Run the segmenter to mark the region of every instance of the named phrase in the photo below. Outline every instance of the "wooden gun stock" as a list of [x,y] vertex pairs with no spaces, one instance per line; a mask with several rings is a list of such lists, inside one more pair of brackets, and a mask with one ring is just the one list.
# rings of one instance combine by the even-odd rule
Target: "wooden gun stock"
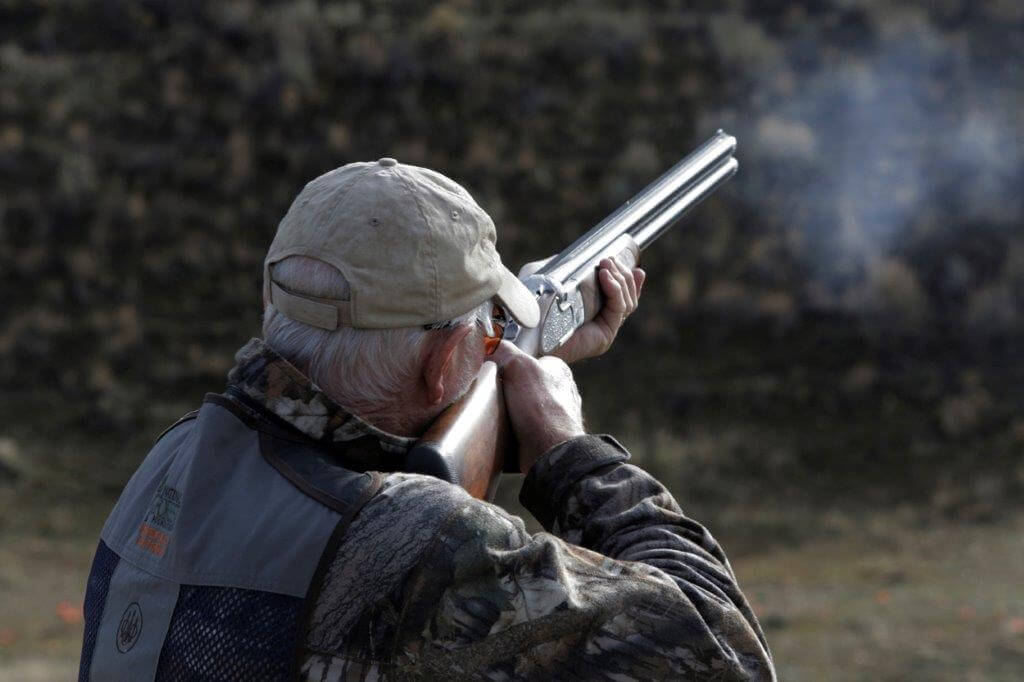
[[461,486],[475,498],[485,500],[493,499],[509,447],[510,432],[497,367],[493,362],[485,362],[468,392],[439,416],[407,455],[404,470],[431,475]]

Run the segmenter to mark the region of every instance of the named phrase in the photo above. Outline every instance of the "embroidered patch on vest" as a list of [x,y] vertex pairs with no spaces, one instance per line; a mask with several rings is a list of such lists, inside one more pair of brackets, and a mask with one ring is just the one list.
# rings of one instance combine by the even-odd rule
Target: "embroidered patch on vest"
[[139,534],[136,544],[141,548],[159,557],[164,555],[169,540],[169,536],[147,524],[143,523],[140,527]]
[[138,603],[132,602],[126,609],[119,623],[116,635],[116,646],[119,652],[126,653],[132,649],[138,640],[142,627],[142,614]]
[[143,549],[159,557],[163,557],[170,539],[169,534],[174,530],[181,505],[181,493],[176,489],[167,485],[165,480],[159,486],[146,517],[139,529],[139,533],[136,544]]

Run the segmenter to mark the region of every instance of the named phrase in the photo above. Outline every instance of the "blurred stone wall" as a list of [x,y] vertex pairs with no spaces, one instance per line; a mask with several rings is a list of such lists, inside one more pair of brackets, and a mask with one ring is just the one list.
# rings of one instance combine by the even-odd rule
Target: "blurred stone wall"
[[1024,116],[1024,10],[1013,0],[919,2],[808,0],[800,2],[301,2],[72,1],[0,3],[0,386],[1,430],[13,439],[81,439],[84,456],[137,461],[139,444],[208,390],[219,390],[235,349],[258,331],[260,262],[278,221],[306,180],[343,163],[386,156],[439,169],[466,184],[499,225],[499,248],[512,267],[555,250],[621,203],[720,126],[738,136],[742,169],[736,179],[645,257],[650,277],[642,308],[608,358],[579,368],[592,427],[621,434],[639,458],[690,494],[741,499],[798,492],[887,501],[913,497],[982,514],[1024,485],[1024,357]]

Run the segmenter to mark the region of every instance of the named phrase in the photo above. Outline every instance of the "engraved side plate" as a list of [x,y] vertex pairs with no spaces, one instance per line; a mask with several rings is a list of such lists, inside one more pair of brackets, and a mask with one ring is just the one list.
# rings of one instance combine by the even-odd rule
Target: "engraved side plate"
[[566,298],[555,302],[551,305],[545,318],[542,332],[541,349],[544,354],[549,353],[563,344],[584,321],[584,309],[582,295],[578,289],[574,289]]

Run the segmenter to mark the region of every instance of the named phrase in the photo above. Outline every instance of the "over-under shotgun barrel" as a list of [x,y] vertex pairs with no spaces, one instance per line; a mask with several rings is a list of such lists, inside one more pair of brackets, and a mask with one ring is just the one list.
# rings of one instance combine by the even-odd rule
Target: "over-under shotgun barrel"
[[[519,274],[528,288],[536,295],[542,318],[537,328],[524,329],[512,322],[507,325],[505,336],[526,352],[537,356],[552,352],[598,312],[603,302],[595,271],[605,257],[618,257],[631,268],[645,249],[736,172],[739,164],[733,156],[737,140],[721,130],[597,225],[539,267],[529,267]],[[468,395],[444,411],[407,456],[406,470],[425,473],[459,484],[477,498],[492,499],[510,436],[497,369],[493,363],[485,363]],[[518,471],[514,454],[503,470]]]
[[732,156],[738,143],[734,137],[719,130],[716,134],[571,244],[536,273],[559,282],[569,281],[580,267],[599,261],[602,253],[620,234],[627,233],[633,237],[642,251],[737,171],[738,163]]
[[[664,208],[646,221],[639,224],[629,231],[641,252],[645,249],[722,184],[736,173],[739,161],[730,156],[717,165],[708,167],[707,172],[700,176],[671,199]],[[735,147],[735,139],[730,137],[732,144]]]

